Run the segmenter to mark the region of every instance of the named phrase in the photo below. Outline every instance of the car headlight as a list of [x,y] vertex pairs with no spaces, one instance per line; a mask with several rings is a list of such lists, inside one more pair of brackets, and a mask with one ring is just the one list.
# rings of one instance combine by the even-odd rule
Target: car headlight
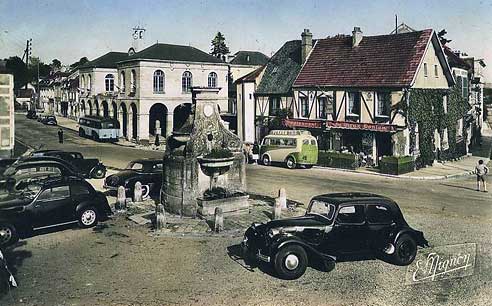
[[273,228],[268,231],[268,236],[271,238],[281,233],[281,229],[275,228]]

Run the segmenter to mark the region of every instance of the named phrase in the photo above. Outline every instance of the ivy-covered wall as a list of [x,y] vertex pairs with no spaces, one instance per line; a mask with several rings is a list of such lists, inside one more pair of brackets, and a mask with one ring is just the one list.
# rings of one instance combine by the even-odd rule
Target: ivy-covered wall
[[[426,165],[431,165],[436,158],[443,160],[447,160],[456,158],[464,154],[463,148],[457,146],[456,133],[457,121],[465,116],[470,108],[467,100],[462,97],[460,86],[454,86],[451,90],[425,89],[410,89],[407,117],[410,128],[410,151],[414,152],[416,144],[416,128],[418,123],[419,148],[420,154],[416,161],[416,167],[419,168]],[[437,128],[441,139],[443,139],[445,130],[447,128],[449,148],[436,156],[434,132]],[[447,95],[447,113],[444,108],[443,97]],[[463,135],[466,140],[466,125],[463,125]]]

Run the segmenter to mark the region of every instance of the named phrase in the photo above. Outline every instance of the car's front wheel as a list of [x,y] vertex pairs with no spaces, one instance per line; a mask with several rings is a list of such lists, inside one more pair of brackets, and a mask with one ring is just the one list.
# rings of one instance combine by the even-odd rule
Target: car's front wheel
[[308,263],[308,258],[306,252],[302,246],[296,245],[288,245],[281,248],[277,253],[274,258],[274,266],[275,270],[280,278],[290,280],[296,279],[302,276],[306,270]]
[[85,228],[93,227],[93,226],[97,225],[98,220],[99,218],[97,210],[93,207],[87,207],[89,208],[85,208],[80,211],[79,216],[78,222],[80,227]]
[[270,157],[267,155],[263,155],[262,160],[262,164],[266,166],[269,166],[271,164]]
[[14,226],[9,224],[0,224],[0,246],[4,247],[7,246],[11,245],[15,243],[19,240],[16,230]]
[[398,239],[395,245],[395,251],[393,254],[393,263],[397,265],[404,266],[408,265],[412,263],[416,256],[417,250],[417,245],[415,241],[411,236],[407,234],[402,234]]

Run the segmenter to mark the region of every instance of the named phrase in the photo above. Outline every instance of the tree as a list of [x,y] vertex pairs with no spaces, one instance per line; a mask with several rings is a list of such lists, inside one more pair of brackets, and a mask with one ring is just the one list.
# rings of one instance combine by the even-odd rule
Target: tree
[[88,59],[87,57],[83,57],[79,59],[80,60],[70,65],[70,69],[73,69],[82,65],[90,61]]
[[60,70],[60,69],[62,65],[61,61],[60,61],[57,59],[53,59],[51,65],[51,66],[53,69],[54,70]]
[[32,80],[36,79],[38,74],[38,67],[39,69],[39,78],[43,78],[47,76],[51,73],[52,69],[50,65],[46,64],[43,62],[37,57],[31,57],[30,60],[29,65],[29,69],[30,75]]
[[25,62],[19,57],[17,56],[13,56],[15,57],[11,57],[6,60],[6,68],[13,72],[14,78],[14,88],[15,90],[21,88],[31,80],[30,77],[28,69],[26,66]]
[[216,36],[214,38],[211,42],[212,46],[210,54],[224,60],[224,56],[230,53],[229,49],[226,44],[225,42],[225,38],[221,32],[217,32]]
[[444,37],[447,33],[448,32],[444,29],[443,29],[437,34],[442,46],[444,46],[448,43],[452,41],[453,40],[449,40]]

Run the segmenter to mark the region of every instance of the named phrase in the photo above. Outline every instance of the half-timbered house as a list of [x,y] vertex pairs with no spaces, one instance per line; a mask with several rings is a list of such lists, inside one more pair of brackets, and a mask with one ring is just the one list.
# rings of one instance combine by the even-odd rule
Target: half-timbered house
[[[321,149],[339,150],[345,148],[356,153],[363,152],[375,160],[384,155],[400,156],[413,154],[418,147],[418,143],[411,144],[410,129],[407,120],[398,104],[408,104],[409,89],[416,88],[441,90],[446,91],[454,82],[450,69],[436,33],[432,30],[427,30],[391,35],[370,36],[364,37],[359,28],[354,28],[353,35],[339,35],[318,40],[292,85],[293,94],[292,111],[292,118],[285,121],[286,125],[293,128],[307,128],[318,137]],[[411,132],[418,134],[418,129]],[[442,103],[446,103],[445,96]]]

